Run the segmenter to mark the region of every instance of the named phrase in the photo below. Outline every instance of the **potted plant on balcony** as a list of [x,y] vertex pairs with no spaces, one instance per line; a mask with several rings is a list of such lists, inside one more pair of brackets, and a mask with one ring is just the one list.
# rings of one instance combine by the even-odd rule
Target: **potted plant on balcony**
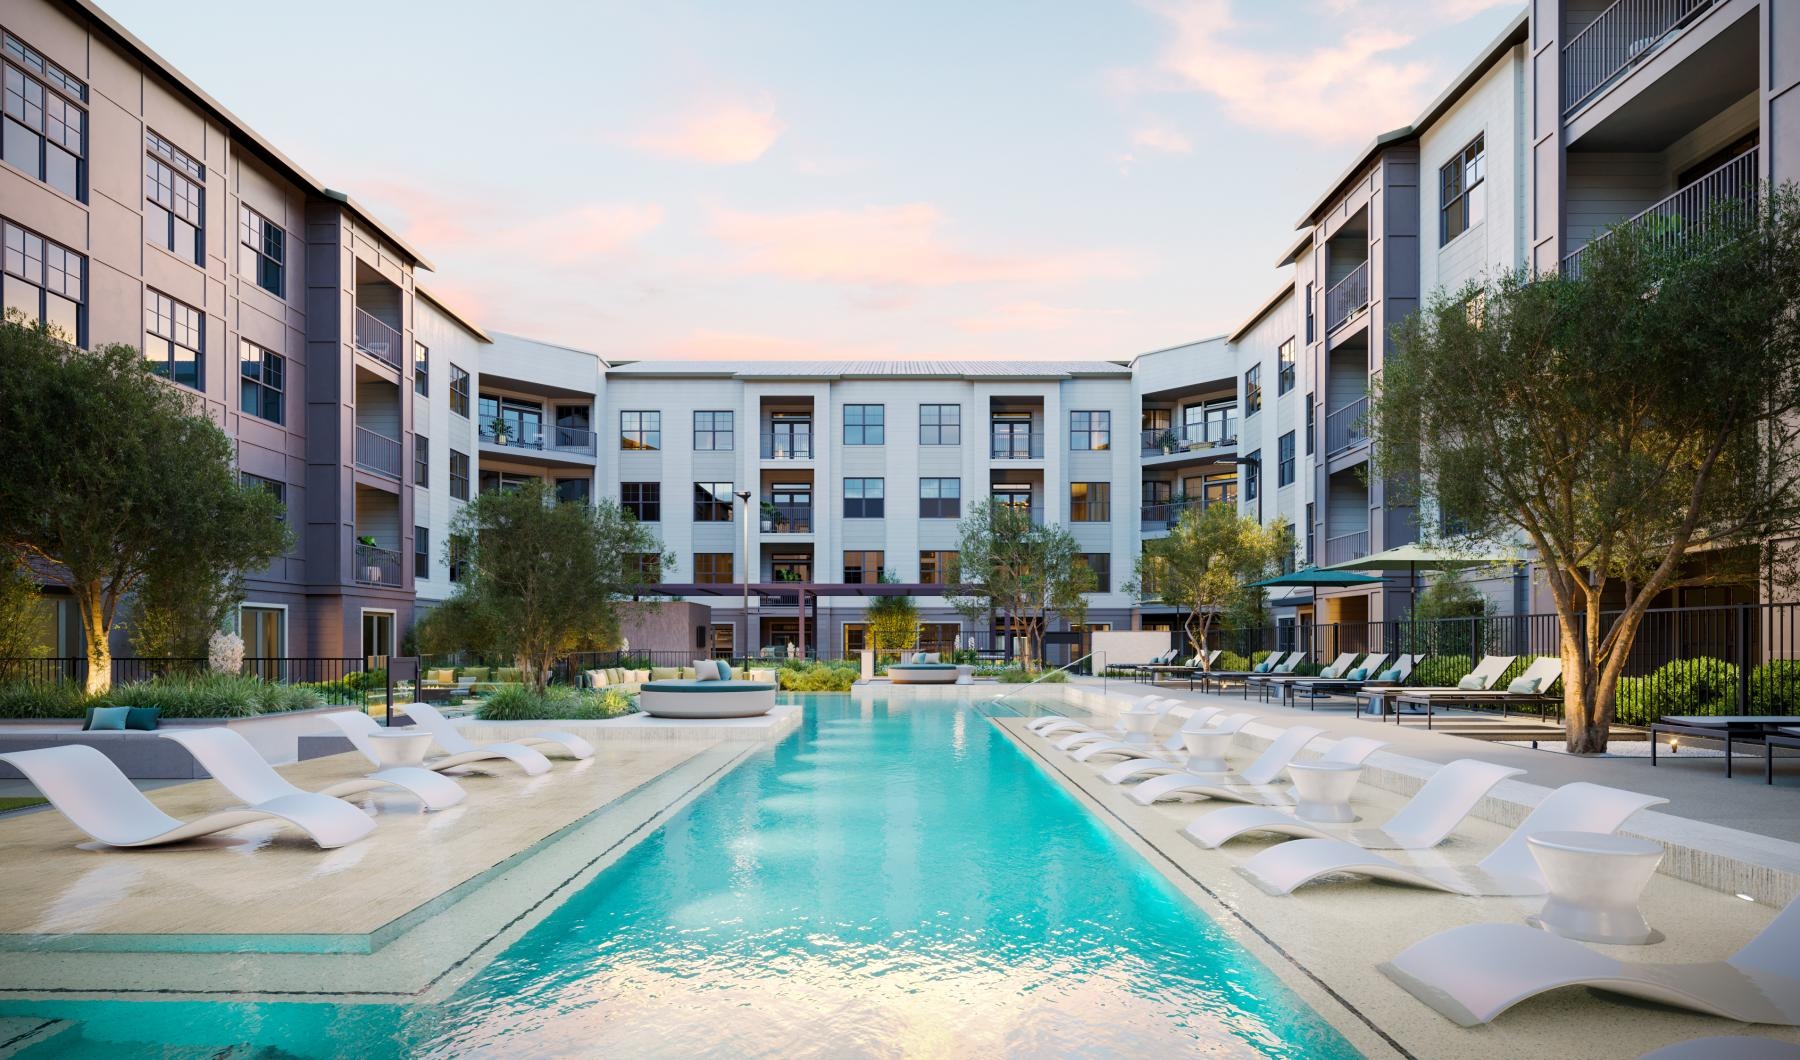
[[501,417],[495,417],[490,424],[490,428],[495,444],[502,446],[508,445],[510,429],[507,421]]
[[1174,455],[1179,444],[1178,437],[1172,429],[1165,428],[1156,436],[1155,443],[1157,447],[1161,449],[1164,455]]
[[379,583],[383,580],[381,567],[377,560],[377,554],[381,549],[374,537],[370,535],[360,535],[357,539],[357,555],[364,565],[364,581],[371,583]]
[[769,532],[786,532],[790,524],[789,516],[772,502],[764,500],[761,506],[762,519],[769,528]]

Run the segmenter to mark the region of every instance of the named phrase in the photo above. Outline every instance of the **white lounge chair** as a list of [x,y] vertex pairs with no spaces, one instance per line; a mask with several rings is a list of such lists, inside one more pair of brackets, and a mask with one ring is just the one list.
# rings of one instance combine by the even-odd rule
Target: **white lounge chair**
[[[438,772],[466,767],[483,761],[504,760],[512,762],[529,776],[543,775],[551,769],[551,762],[541,752],[517,743],[496,743],[476,747],[456,734],[452,739],[465,749],[425,762],[422,768]],[[381,766],[382,760],[371,742],[371,737],[382,731],[375,721],[359,711],[329,713],[326,718],[334,723],[358,751],[373,764]],[[434,733],[434,739],[447,750],[452,750]]]
[[141,793],[110,759],[93,747],[72,744],[0,754],[0,759],[17,768],[66,819],[95,840],[114,847],[141,847],[179,842],[254,823],[279,819],[306,833],[321,849],[337,848],[366,836],[376,826],[369,816],[349,803],[327,796],[301,792],[275,798],[251,806],[218,812],[185,822],[166,814]]
[[[280,797],[308,794],[279,774],[241,734],[224,727],[158,730],[157,736],[180,743],[219,784],[250,805],[262,805]],[[315,793],[319,795],[341,798],[384,788],[398,788],[417,798],[426,810],[438,810],[459,804],[467,793],[452,779],[419,767],[390,767],[369,775],[337,783]]]
[[1521,924],[1492,923],[1456,927],[1422,940],[1379,967],[1382,972],[1431,1008],[1464,1027],[1485,1024],[1522,1000],[1564,987],[1582,985],[1748,1023],[1800,1026],[1800,902],[1792,902],[1765,928],[1724,962],[1660,963],[1627,962],[1540,929]]
[[[1049,715],[1026,722],[1025,727],[1030,731],[1047,738],[1060,733],[1095,731],[1110,731],[1123,732],[1122,725],[1098,726],[1092,722],[1061,715]],[[1121,712],[1142,709],[1165,698],[1155,693],[1127,699]]]
[[[1376,702],[1386,701],[1391,704],[1402,695],[1419,705],[1428,705],[1434,696],[1445,697],[1490,689],[1515,660],[1517,656],[1486,656],[1454,686],[1385,688],[1378,687],[1358,692],[1359,698],[1370,698],[1372,709]],[[1473,688],[1462,688],[1462,684],[1473,684]],[[1425,710],[1416,710],[1409,713],[1425,713]],[[1395,708],[1396,714],[1404,713]]]
[[[1072,752],[1086,744],[1096,742],[1109,742],[1123,739],[1127,732],[1122,716],[1116,725],[1106,729],[1092,728],[1071,733],[1052,733],[1047,737],[1055,740],[1054,745],[1057,749]],[[1141,702],[1125,713],[1140,714],[1148,712],[1160,717],[1169,713],[1180,702],[1174,699],[1157,697],[1147,704]]]
[[1275,781],[1305,746],[1321,734],[1322,730],[1308,726],[1294,726],[1286,730],[1248,767],[1240,773],[1174,773],[1149,779],[1131,789],[1130,797],[1141,805],[1150,805],[1165,798],[1192,796],[1252,803],[1269,803],[1269,796],[1248,789],[1263,788]]
[[1546,894],[1546,885],[1528,847],[1529,836],[1548,831],[1613,832],[1640,809],[1666,803],[1666,799],[1578,781],[1553,790],[1497,848],[1472,867],[1426,868],[1404,865],[1346,841],[1333,838],[1304,838],[1262,851],[1239,867],[1239,871],[1267,893],[1282,896],[1323,876],[1351,873],[1469,896],[1528,896]]
[[[1349,831],[1347,841],[1366,849],[1428,849],[1441,843],[1499,781],[1525,771],[1471,759],[1461,759],[1441,767],[1382,828]],[[1202,847],[1215,848],[1240,836],[1258,831],[1300,838],[1347,838],[1343,835],[1300,820],[1280,810],[1259,805],[1223,808],[1195,820],[1184,831]]]
[[[422,703],[406,704],[406,712],[416,724],[431,732],[439,745],[451,753],[458,753],[457,746],[466,751],[480,747],[463,737],[452,722],[442,716],[434,706]],[[542,730],[509,742],[541,750],[555,748],[574,760],[585,760],[593,757],[594,749],[586,740],[575,734],[554,730]]]
[[[1246,685],[1267,689],[1281,684],[1313,679],[1312,678],[1285,672],[1271,672],[1266,674],[1254,675],[1246,678]],[[1346,652],[1340,654],[1316,676],[1321,679],[1337,679],[1348,673],[1362,653]]]
[[1190,732],[1237,733],[1256,716],[1248,712],[1217,716],[1223,712],[1218,708],[1203,708],[1204,718],[1200,711],[1165,742],[1162,749],[1154,752],[1145,751],[1140,757],[1131,757],[1108,768],[1102,775],[1107,782],[1114,785],[1141,780],[1147,777],[1187,771],[1186,735]]
[[1097,757],[1114,755],[1136,759],[1143,758],[1154,759],[1181,751],[1185,743],[1184,734],[1189,731],[1200,731],[1210,728],[1213,719],[1223,712],[1223,708],[1207,707],[1189,711],[1181,726],[1158,745],[1126,740],[1094,741],[1079,747],[1071,756],[1078,761],[1088,761]]

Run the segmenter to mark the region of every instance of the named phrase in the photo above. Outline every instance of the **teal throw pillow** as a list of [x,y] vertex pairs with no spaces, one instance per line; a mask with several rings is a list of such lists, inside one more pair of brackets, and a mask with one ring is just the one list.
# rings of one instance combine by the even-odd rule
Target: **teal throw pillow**
[[1267,661],[1256,664],[1253,668],[1253,672],[1258,673],[1265,673],[1269,671],[1270,667],[1269,663]]
[[84,731],[125,731],[131,708],[127,706],[115,706],[113,707],[100,707],[88,709]]
[[1367,677],[1367,670],[1364,668],[1354,668],[1347,673],[1346,679],[1350,681],[1364,681]]
[[156,730],[159,726],[160,708],[150,707],[129,707],[125,726],[126,730],[147,731]]
[[1397,682],[1401,680],[1401,674],[1399,668],[1395,667],[1381,672],[1376,679],[1385,682]]

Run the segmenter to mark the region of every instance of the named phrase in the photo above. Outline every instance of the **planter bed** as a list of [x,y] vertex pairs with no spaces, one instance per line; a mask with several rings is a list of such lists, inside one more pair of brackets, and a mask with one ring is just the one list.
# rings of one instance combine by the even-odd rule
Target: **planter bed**
[[[0,719],[0,753],[71,744],[89,745],[101,751],[131,779],[202,779],[210,776],[178,742],[157,738],[155,731],[81,731],[79,719]],[[225,726],[239,732],[270,762],[283,763],[298,760],[298,738],[306,734],[335,730],[323,716],[357,708],[339,705],[245,717],[168,719],[160,722],[160,728],[169,729]],[[22,779],[22,775],[12,766],[0,762],[0,779]]]

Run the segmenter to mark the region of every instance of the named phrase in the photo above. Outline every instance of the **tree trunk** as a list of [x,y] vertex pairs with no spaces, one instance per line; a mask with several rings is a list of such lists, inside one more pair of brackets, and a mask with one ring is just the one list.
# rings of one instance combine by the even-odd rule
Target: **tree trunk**
[[110,632],[104,613],[101,584],[97,581],[75,586],[75,595],[83,625],[88,667],[83,690],[91,696],[107,692],[112,687]]
[[1563,661],[1564,709],[1566,729],[1566,750],[1573,754],[1602,753],[1606,748],[1607,728],[1606,724],[1596,724],[1598,717],[1595,701],[1600,678],[1595,660],[1598,644],[1586,626],[1578,630],[1568,616],[1560,616],[1560,654]]

